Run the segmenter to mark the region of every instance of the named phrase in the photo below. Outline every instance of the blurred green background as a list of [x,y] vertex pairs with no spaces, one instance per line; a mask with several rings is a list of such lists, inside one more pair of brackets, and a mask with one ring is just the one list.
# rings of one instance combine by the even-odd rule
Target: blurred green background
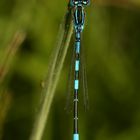
[[[93,140],[140,140],[140,46],[140,0],[113,0],[104,0],[97,1],[92,1],[90,6],[86,8],[86,25],[83,34],[83,46],[85,49],[89,96],[89,102],[90,106],[89,110],[85,112],[82,105],[82,98],[80,101],[79,122],[80,140],[84,140],[88,139]],[[55,1],[35,0],[1,0],[0,3],[0,140],[28,140],[31,134],[35,117],[41,101],[41,84],[46,76],[51,53],[56,42],[59,26],[67,9],[67,5],[68,1],[64,0]],[[72,140],[73,113],[67,114],[64,108],[65,106],[67,93],[68,73],[70,65],[70,58],[71,54],[68,53],[68,58],[66,58],[65,65],[61,74],[61,78],[57,88],[55,96],[51,108],[45,131],[43,136],[43,140]],[[70,47],[73,47],[73,38]]]

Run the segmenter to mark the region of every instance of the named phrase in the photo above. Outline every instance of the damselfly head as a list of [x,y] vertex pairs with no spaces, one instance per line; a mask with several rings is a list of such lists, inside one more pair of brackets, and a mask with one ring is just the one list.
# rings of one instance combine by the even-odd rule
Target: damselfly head
[[82,5],[80,6],[84,5],[88,5],[90,2],[90,0],[70,0],[71,7],[72,6],[79,6]]

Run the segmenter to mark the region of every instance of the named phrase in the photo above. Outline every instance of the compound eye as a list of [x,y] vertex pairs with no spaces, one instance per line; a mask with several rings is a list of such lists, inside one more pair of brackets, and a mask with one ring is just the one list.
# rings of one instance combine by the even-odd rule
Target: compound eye
[[79,4],[79,0],[73,0],[75,5]]
[[84,0],[81,2],[85,5],[88,5],[89,4],[89,0]]

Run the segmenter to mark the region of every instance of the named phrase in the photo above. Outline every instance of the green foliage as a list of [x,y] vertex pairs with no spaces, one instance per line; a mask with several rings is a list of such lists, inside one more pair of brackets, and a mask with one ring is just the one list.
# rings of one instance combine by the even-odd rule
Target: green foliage
[[[45,88],[51,85],[51,91],[48,92],[47,95],[53,92],[54,99],[51,101],[47,99],[49,104],[44,109],[49,110],[49,114],[42,117],[47,117],[47,124],[42,139],[44,140],[49,139],[54,140],[58,139],[65,140],[65,139],[72,140],[72,114],[67,114],[64,110],[65,105],[67,81],[70,64],[69,56],[71,56],[69,48],[63,71],[62,69],[63,63],[66,53],[63,54],[63,59],[58,58],[63,61],[57,65],[53,61],[52,61],[56,54],[51,58],[51,53],[55,45],[60,43],[62,48],[73,47],[73,40],[67,44],[67,40],[71,39],[64,35],[63,29],[70,29],[64,27],[61,31],[61,35],[57,38],[59,26],[67,10],[67,1],[46,1],[42,0],[38,1],[34,0],[10,0],[12,1],[2,0],[0,2],[0,140],[25,140],[30,139],[36,122],[36,114],[38,117],[41,113],[42,107],[41,105],[46,96],[46,92],[42,94],[42,89],[41,85],[44,85],[43,81],[46,77],[48,70],[48,75],[54,74],[52,69],[49,68],[53,65],[57,66],[57,76],[58,85],[55,91],[55,78],[50,82],[45,83]],[[83,34],[83,47],[85,47],[87,64],[87,72],[89,95],[89,100],[90,106],[89,111],[85,113],[82,103],[81,94],[80,97],[80,106],[79,119],[80,139],[103,140],[139,140],[140,136],[139,132],[140,128],[140,109],[139,94],[140,90],[139,86],[140,80],[140,49],[139,47],[140,43],[139,39],[140,33],[139,24],[140,26],[140,17],[139,2],[135,0],[136,1],[125,1],[128,3],[133,3],[127,7],[123,2],[124,7],[118,2],[116,6],[115,3],[110,5],[109,2],[105,5],[95,3],[86,9],[86,25]],[[46,118],[43,124],[45,127]],[[66,39],[60,40],[61,37]],[[38,130],[36,126],[36,132],[38,132]],[[53,62],[50,66],[50,62]]]

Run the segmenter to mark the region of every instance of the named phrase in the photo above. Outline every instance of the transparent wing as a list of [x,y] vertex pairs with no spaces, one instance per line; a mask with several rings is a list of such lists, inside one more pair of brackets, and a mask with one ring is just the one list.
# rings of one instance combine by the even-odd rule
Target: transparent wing
[[73,106],[73,100],[74,86],[74,67],[75,53],[75,49],[74,46],[72,52],[72,56],[71,60],[69,73],[68,77],[68,81],[67,94],[66,103],[65,110],[68,112],[66,113],[72,112]]
[[[83,102],[85,111],[87,111],[89,108],[88,90],[87,79],[87,73],[86,68],[85,53],[84,49],[81,45],[81,49],[80,62],[81,60],[80,65],[80,85],[83,95]],[[74,85],[74,69],[75,53],[75,48],[73,47],[71,62],[70,67],[68,79],[67,95],[66,102],[65,110],[68,112],[66,113],[68,113],[72,112],[73,106],[73,101]],[[80,93],[79,95],[81,95]]]
[[81,46],[81,56],[80,54],[81,64],[80,74],[81,76],[81,82],[83,95],[83,99],[85,111],[87,111],[89,108],[89,104],[88,91],[87,76],[86,66],[85,55],[85,51],[84,46]]

